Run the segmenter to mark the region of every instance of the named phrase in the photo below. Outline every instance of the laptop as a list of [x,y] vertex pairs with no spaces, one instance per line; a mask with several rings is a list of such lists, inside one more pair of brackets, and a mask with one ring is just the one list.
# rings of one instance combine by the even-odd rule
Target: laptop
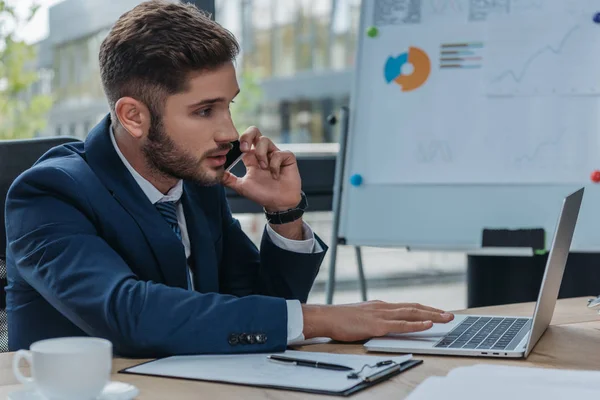
[[455,315],[455,319],[447,324],[436,324],[428,331],[404,334],[395,334],[384,337],[372,339],[363,345],[369,351],[465,356],[526,358],[547,328],[552,318],[582,201],[584,187],[564,198],[561,212],[555,232],[533,317],[527,318],[511,316]]

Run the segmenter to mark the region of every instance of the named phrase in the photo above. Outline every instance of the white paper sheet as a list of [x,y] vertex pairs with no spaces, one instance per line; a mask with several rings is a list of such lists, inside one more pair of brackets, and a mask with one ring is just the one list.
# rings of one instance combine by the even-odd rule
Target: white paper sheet
[[576,399],[597,399],[597,390],[585,387],[552,385],[545,385],[532,383],[496,381],[492,382],[479,382],[472,379],[456,379],[433,377],[427,379],[410,394],[407,400],[453,399],[470,400],[505,400],[536,399],[553,400]]
[[[237,354],[231,355],[175,356],[158,360],[127,369],[128,372],[145,374],[232,383],[263,386],[273,386],[339,392],[347,390],[357,385],[360,381],[347,378],[349,371],[337,371],[281,364],[269,361],[266,354]],[[380,361],[391,360],[400,363],[410,360],[412,356],[390,357],[338,354],[296,351],[287,351],[279,354],[292,357],[331,363],[348,366],[358,371],[366,364],[372,365]],[[377,368],[365,368],[361,376],[368,376],[390,367],[388,366]]]
[[458,398],[462,400],[501,400],[536,399],[541,398],[548,400],[596,398],[600,388],[600,372],[592,371],[559,370],[551,369],[505,366],[485,364],[466,367],[460,367],[450,371],[447,377],[430,377],[420,384],[410,395],[407,399],[412,400],[443,398],[451,399]]
[[454,369],[448,374],[448,378],[461,379],[465,378],[474,379],[480,381],[497,380],[507,381],[513,383],[521,383],[541,385],[551,385],[584,387],[600,391],[600,371],[585,371],[522,367],[507,366],[487,364],[482,364],[470,367],[462,367]]

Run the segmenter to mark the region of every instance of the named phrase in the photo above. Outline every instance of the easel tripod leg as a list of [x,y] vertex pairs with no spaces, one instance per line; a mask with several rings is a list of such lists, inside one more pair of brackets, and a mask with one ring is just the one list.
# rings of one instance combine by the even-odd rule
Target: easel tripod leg
[[[342,185],[346,148],[349,117],[349,111],[348,107],[341,107],[340,112],[341,129],[340,136],[340,145],[338,154],[336,158],[335,174],[333,191],[332,208],[333,215],[332,228],[331,253],[329,274],[326,289],[326,300],[327,304],[332,304],[335,287],[335,271],[337,255],[337,247],[340,242],[339,233],[339,225],[341,205],[341,199]],[[329,122],[336,123],[336,118],[332,117]]]
[[337,243],[331,246],[330,266],[329,269],[328,279],[326,287],[326,304],[332,304],[333,300],[333,296],[335,288],[335,273],[337,253]]

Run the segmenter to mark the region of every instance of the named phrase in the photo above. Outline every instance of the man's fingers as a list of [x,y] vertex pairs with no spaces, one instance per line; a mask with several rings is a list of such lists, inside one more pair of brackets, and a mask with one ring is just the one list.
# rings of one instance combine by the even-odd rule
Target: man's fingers
[[377,300],[373,300],[375,301],[370,301],[365,303],[361,303],[368,308],[383,309],[387,309],[414,308],[435,312],[442,313],[446,311],[435,308],[427,306],[422,305],[418,303],[389,303]]
[[266,137],[262,136],[258,138],[258,142],[255,145],[255,154],[257,158],[262,169],[269,169],[269,157],[270,153],[278,150],[272,141]]
[[433,325],[432,321],[420,321],[416,322],[402,321],[387,321],[384,327],[387,332],[384,334],[397,333],[405,333],[425,331],[425,330],[430,329]]
[[417,321],[431,321],[437,323],[447,323],[453,319],[453,315],[449,314],[436,312],[423,310],[416,308],[403,308],[395,310],[385,310],[384,318],[394,320]]
[[240,148],[242,152],[246,152],[252,149],[252,146],[256,144],[258,140],[262,135],[259,129],[254,126],[250,126],[240,137]]
[[241,190],[240,184],[241,180],[230,172],[226,171],[224,174],[221,182],[223,186],[231,188],[239,194],[242,195]]
[[418,303],[412,303],[408,304],[404,304],[405,307],[409,307],[416,308],[424,310],[436,312],[440,313],[444,313],[445,311],[443,310],[428,306],[423,305]]
[[295,161],[295,157],[293,153],[289,151],[277,151],[270,153],[270,157],[269,168],[274,179],[279,179],[279,177],[281,172],[281,168],[293,164]]
[[281,152],[273,152],[270,157],[269,168],[271,172],[272,177],[277,180],[279,178],[281,165],[283,161],[283,156]]
[[273,175],[278,174],[279,168],[281,164],[275,168],[270,168],[270,157],[272,153],[279,151],[276,145],[268,138],[262,135],[259,129],[254,126],[250,126],[240,137],[240,149],[245,153],[253,151],[256,158],[261,169],[265,170],[270,169]]

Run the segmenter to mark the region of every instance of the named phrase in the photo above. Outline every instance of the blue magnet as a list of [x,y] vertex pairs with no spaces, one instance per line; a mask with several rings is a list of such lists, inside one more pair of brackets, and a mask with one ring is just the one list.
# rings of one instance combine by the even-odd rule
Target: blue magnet
[[351,185],[355,186],[356,187],[360,186],[362,184],[363,180],[362,176],[358,174],[355,174],[351,176],[350,181]]
[[600,12],[599,12],[594,15],[593,20],[595,23],[600,24]]

